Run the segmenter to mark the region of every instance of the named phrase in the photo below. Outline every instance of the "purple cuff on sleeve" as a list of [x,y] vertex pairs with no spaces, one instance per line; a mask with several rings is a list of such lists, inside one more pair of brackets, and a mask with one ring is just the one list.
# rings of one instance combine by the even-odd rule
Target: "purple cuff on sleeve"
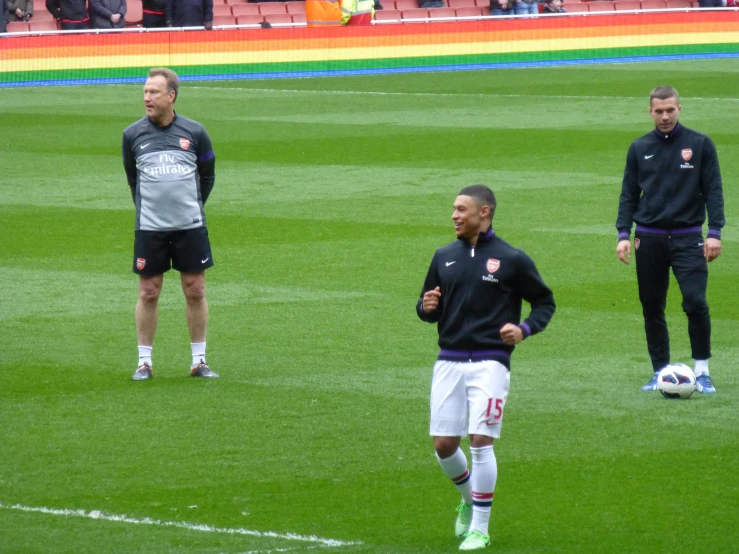
[[630,234],[626,232],[620,232],[618,236],[618,239],[619,241],[624,240],[628,240],[630,236]]
[[215,157],[215,155],[214,151],[210,151],[210,152],[205,153],[200,156],[198,161],[203,162],[209,161]]
[[721,239],[721,231],[716,229],[710,229],[707,234],[707,237],[710,238]]
[[522,330],[525,338],[531,335],[531,330],[529,326],[526,322],[523,322],[519,324],[519,326]]

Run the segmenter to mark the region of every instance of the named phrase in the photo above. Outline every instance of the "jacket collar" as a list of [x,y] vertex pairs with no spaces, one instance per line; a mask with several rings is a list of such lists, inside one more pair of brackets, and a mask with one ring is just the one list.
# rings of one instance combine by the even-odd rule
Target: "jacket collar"
[[660,139],[664,141],[670,140],[680,134],[682,127],[678,120],[676,125],[673,130],[666,134],[661,132],[656,128],[654,130],[655,135]]
[[[489,242],[494,238],[495,234],[494,229],[493,231],[492,225],[487,231],[479,233],[477,241],[478,245],[482,243]],[[462,241],[466,245],[470,245],[470,241],[465,238],[461,237],[458,240]]]

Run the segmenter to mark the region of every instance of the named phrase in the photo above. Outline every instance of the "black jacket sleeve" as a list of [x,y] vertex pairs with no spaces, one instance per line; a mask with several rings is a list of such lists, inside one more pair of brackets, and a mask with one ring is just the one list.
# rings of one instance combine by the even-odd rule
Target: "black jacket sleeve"
[[124,131],[122,142],[122,152],[123,164],[131,191],[132,197],[135,202],[135,194],[137,183],[137,170],[135,158],[133,152],[133,146],[129,137],[128,137]]
[[213,21],[213,0],[203,0],[203,7],[204,21],[209,23]]
[[102,0],[89,0],[88,3],[90,12],[96,15],[104,18],[108,20],[113,14],[107,6],[103,4]]
[[197,163],[198,171],[200,179],[201,195],[203,204],[205,204],[213,188],[215,181],[215,155],[210,137],[203,128],[198,143],[199,148],[197,154],[198,158]]
[[718,158],[715,146],[709,138],[704,141],[701,168],[701,191],[705,200],[708,217],[708,236],[714,238],[720,238],[721,234],[721,230],[725,224],[723,191],[722,190],[722,182]]
[[518,278],[516,282],[517,291],[521,298],[531,305],[531,311],[529,315],[520,325],[524,333],[524,337],[538,333],[544,330],[552,318],[556,308],[552,291],[544,282],[535,266],[534,261],[524,253],[520,252],[517,260],[518,264]]
[[633,216],[636,211],[641,194],[641,190],[638,183],[638,163],[634,145],[633,142],[628,150],[622,185],[622,189],[619,202],[618,215],[616,225],[619,235],[619,240],[628,239],[630,235],[633,222]]
[[61,6],[60,4],[61,0],[46,0],[46,8],[52,15],[57,20],[61,19]]
[[426,277],[420,297],[416,305],[417,316],[422,320],[431,323],[438,322],[443,312],[443,301],[444,303],[443,291],[436,309],[430,312],[423,311],[423,297],[424,293],[434,289],[441,284],[438,272],[437,258],[435,254],[428,271]]

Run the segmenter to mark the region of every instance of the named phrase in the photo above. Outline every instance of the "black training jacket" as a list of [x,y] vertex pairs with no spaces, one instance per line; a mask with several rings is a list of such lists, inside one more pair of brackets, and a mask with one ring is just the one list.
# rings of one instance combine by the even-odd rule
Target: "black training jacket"
[[167,4],[167,0],[143,0],[143,5],[142,5],[144,13],[164,14],[166,10]]
[[616,226],[620,239],[629,238],[632,223],[646,227],[668,230],[702,226],[705,221],[707,209],[709,235],[718,238],[725,223],[721,175],[715,146],[709,137],[679,124],[668,134],[661,133],[657,129],[633,141],[628,151],[619,204]]
[[[440,359],[458,359],[463,352],[465,359],[485,358],[498,360],[509,368],[509,359],[514,347],[506,344],[500,336],[500,330],[507,323],[520,324],[525,337],[543,331],[554,314],[555,304],[552,292],[543,281],[531,259],[524,252],[499,239],[491,229],[480,234],[475,248],[466,240],[460,239],[437,250],[434,255],[416,308],[419,318],[430,323],[438,322]],[[424,313],[422,305],[423,294],[439,286],[441,292],[440,303],[434,311]],[[531,313],[521,322],[522,300],[526,300],[531,306]],[[484,353],[496,352],[491,357]]]

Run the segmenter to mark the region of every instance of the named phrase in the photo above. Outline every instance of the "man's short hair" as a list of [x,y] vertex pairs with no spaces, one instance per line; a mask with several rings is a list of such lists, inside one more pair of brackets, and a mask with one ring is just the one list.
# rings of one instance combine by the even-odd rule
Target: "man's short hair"
[[479,207],[488,206],[490,209],[490,218],[493,218],[497,204],[494,193],[489,187],[479,184],[464,187],[459,193],[459,196],[468,196],[472,197]]
[[651,106],[653,99],[666,100],[670,98],[675,98],[679,105],[679,94],[677,90],[673,87],[668,85],[661,85],[651,90],[649,101]]
[[179,80],[178,76],[175,72],[167,68],[161,67],[159,68],[154,68],[150,69],[148,76],[150,78],[154,77],[161,76],[165,78],[167,83],[168,92],[175,92],[175,98],[175,103],[178,95],[179,84]]

